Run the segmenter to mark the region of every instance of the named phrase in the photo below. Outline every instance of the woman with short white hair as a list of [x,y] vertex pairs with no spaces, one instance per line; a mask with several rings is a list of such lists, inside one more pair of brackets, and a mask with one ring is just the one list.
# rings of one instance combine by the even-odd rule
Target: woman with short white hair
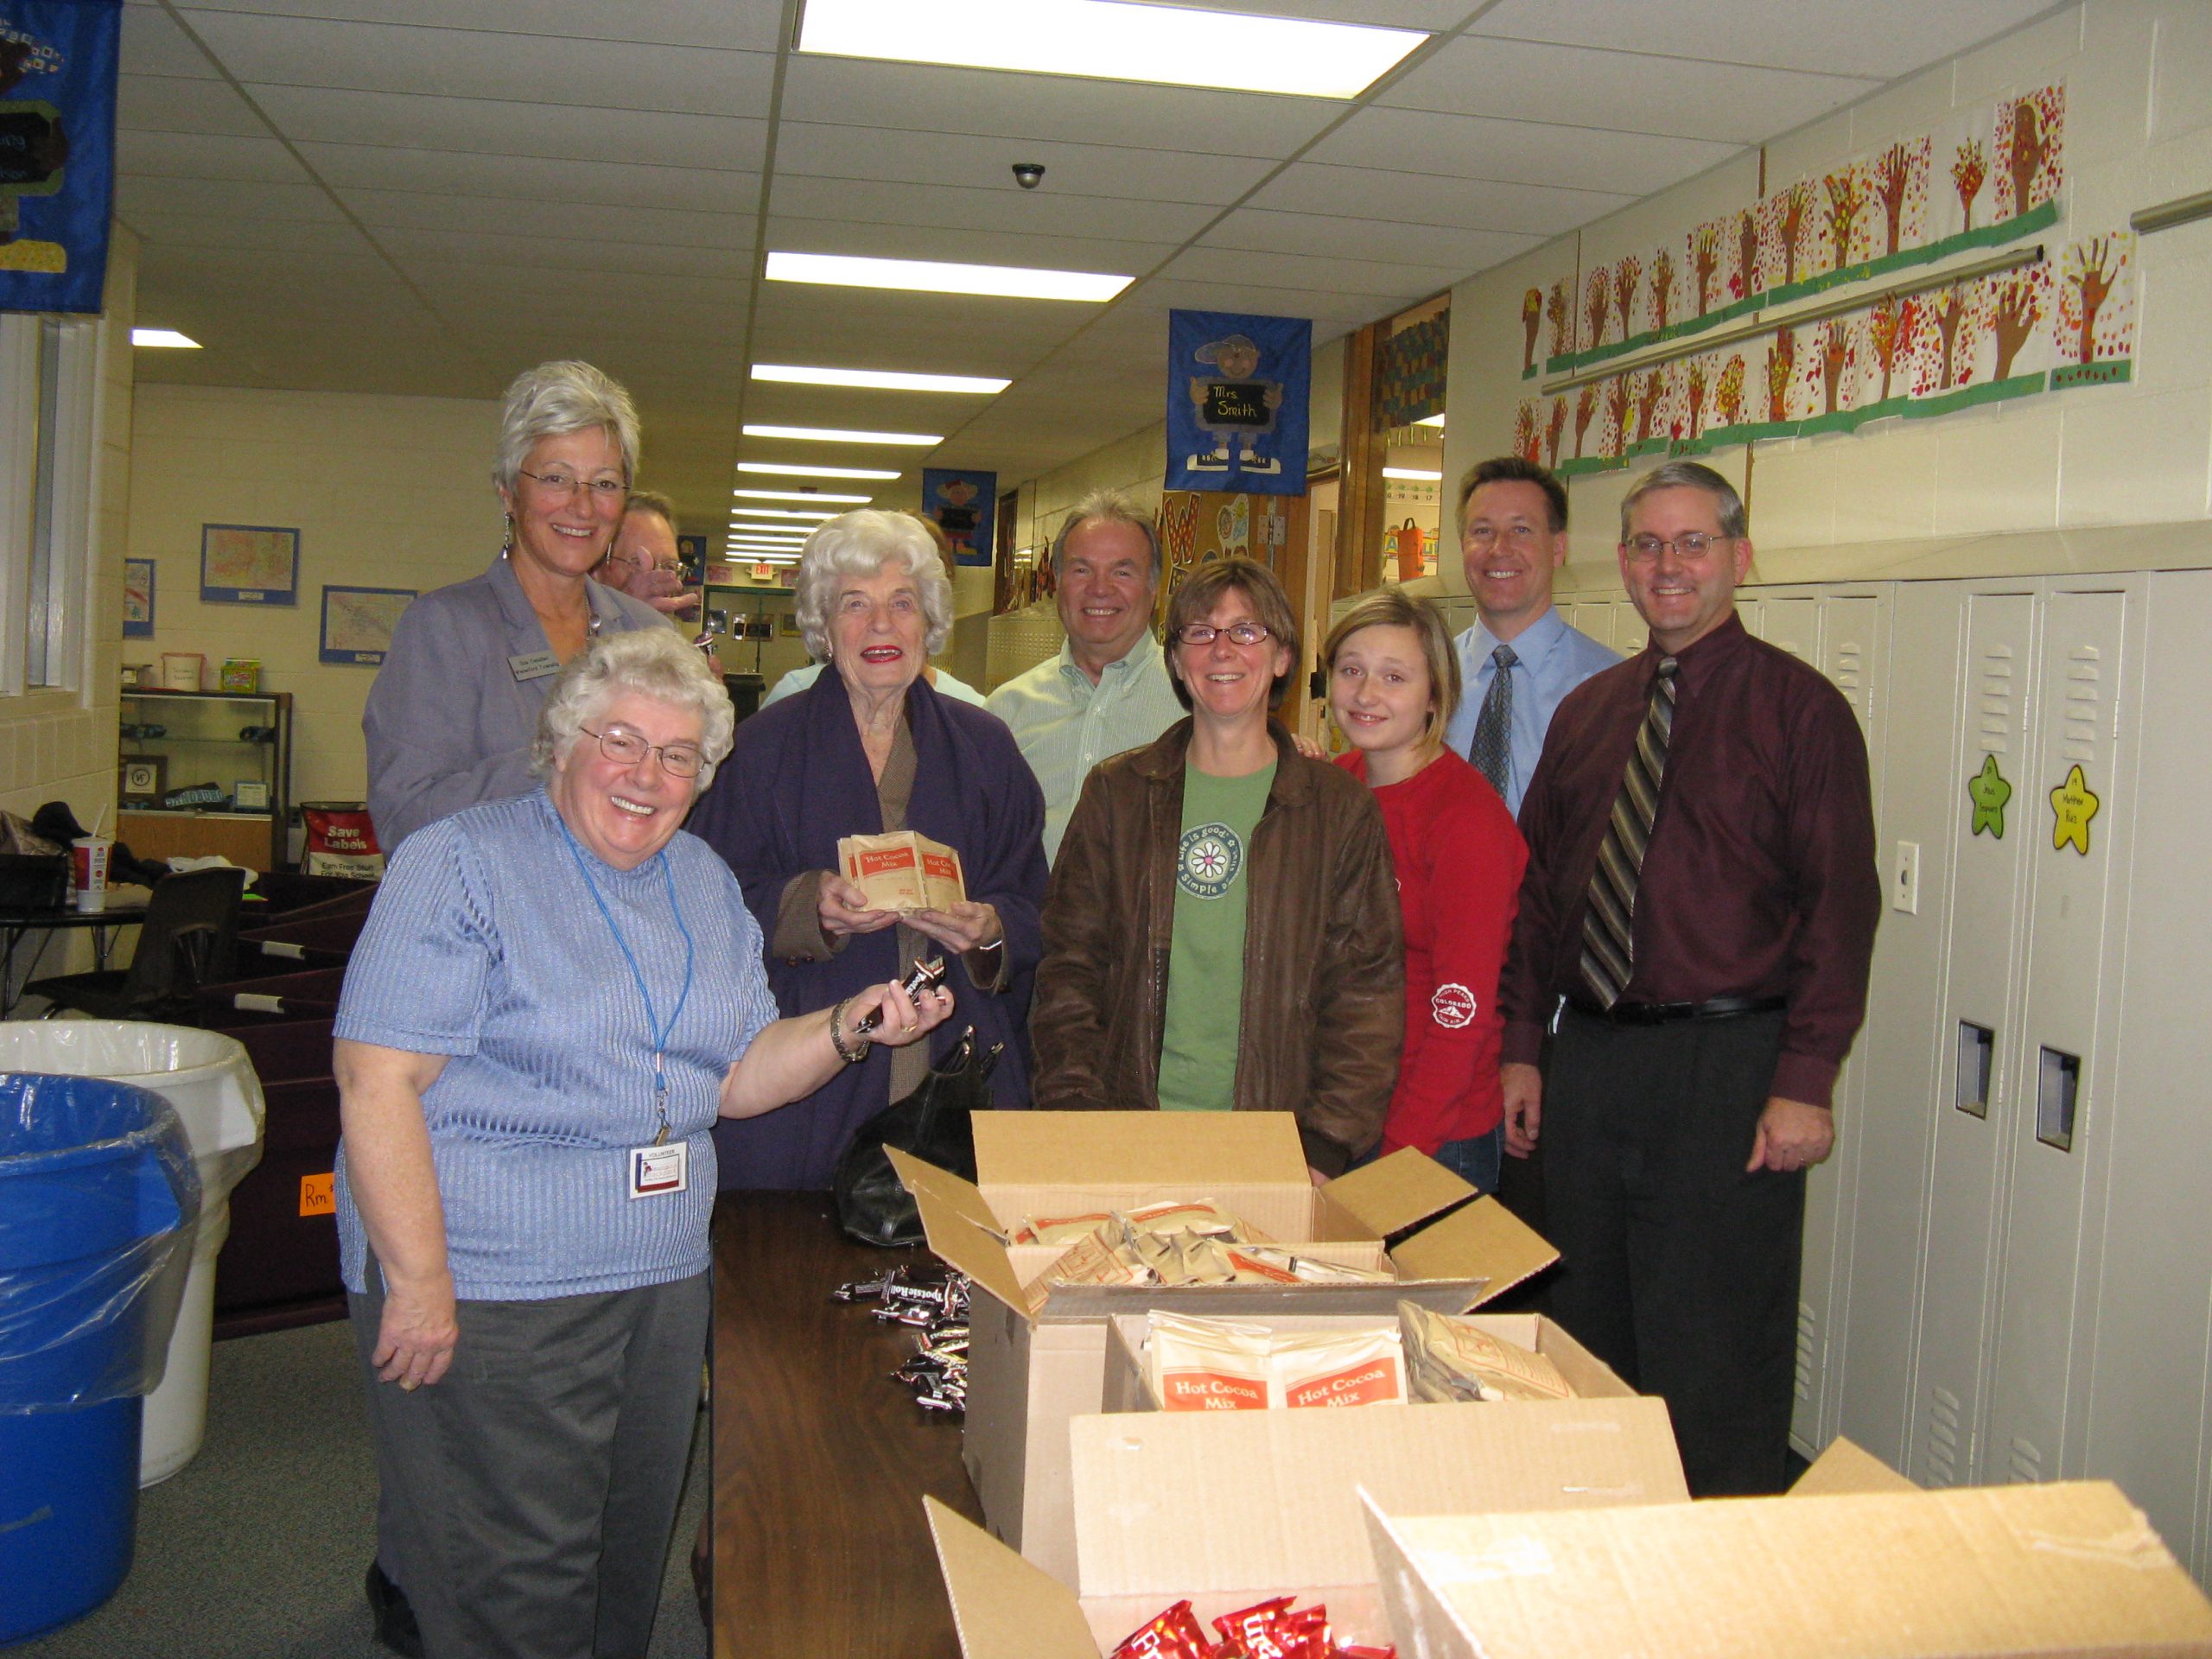
[[386,855],[421,826],[475,803],[523,794],[533,787],[529,746],[547,690],[563,667],[601,634],[664,625],[651,606],[587,577],[608,552],[637,471],[639,440],[637,412],[625,388],[588,364],[571,360],[544,363],[518,376],[505,395],[492,474],[505,517],[505,543],[483,575],[422,596],[402,614],[364,712],[370,817]]
[[[951,586],[941,556],[922,524],[903,513],[861,510],[826,521],[807,540],[793,583],[798,619],[810,650],[829,664],[816,683],[745,721],[718,783],[702,797],[690,828],[728,860],[768,942],[769,980],[785,1012],[812,1007],[882,978],[901,978],[922,957],[944,955],[960,1022],[1007,1049],[991,1079],[999,1106],[1027,1104],[1026,1019],[1045,882],[1041,791],[1003,721],[932,690],[921,671],[951,629]],[[919,1083],[929,1060],[920,1046],[857,1063],[791,1112],[716,1128],[726,1186],[825,1189],[856,1127]],[[838,839],[911,829],[959,854],[967,899],[948,909],[879,910],[839,872]]]
[[334,1032],[343,1133],[336,1182],[341,1264],[367,1389],[391,1550],[429,1654],[559,1659],[646,1650],[691,1435],[710,1313],[709,1224],[716,1182],[711,1125],[781,1108],[884,1046],[913,1045],[951,1012],[951,996],[874,982],[800,1017],[779,1019],[761,969],[761,935],[726,866],[679,826],[730,746],[734,715],[717,676],[673,632],[660,626],[604,637],[563,673],[543,710],[531,753],[542,785],[528,794],[469,807],[418,831],[396,855],[348,968]]

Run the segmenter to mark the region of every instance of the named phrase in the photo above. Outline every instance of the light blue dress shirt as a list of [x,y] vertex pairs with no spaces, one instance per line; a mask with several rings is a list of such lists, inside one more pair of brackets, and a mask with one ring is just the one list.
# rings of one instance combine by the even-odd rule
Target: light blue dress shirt
[[[1504,804],[1516,817],[1554,715],[1567,695],[1583,682],[1621,659],[1611,649],[1570,626],[1554,607],[1509,642],[1516,654],[1509,742],[1509,774]],[[1456,645],[1462,672],[1462,699],[1446,728],[1446,745],[1465,758],[1469,753],[1479,713],[1497,671],[1492,656],[1500,641],[1480,621],[1457,638]]]

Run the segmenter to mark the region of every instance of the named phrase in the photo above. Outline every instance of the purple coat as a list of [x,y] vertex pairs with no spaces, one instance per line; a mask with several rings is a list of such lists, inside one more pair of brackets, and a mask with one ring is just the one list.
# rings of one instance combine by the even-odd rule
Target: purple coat
[[[918,678],[907,692],[906,712],[917,765],[906,826],[959,850],[969,898],[995,905],[1005,932],[1009,982],[1002,994],[977,993],[957,962],[947,963],[957,1011],[929,1039],[940,1057],[971,1024],[985,1045],[1005,1044],[991,1086],[1001,1108],[1025,1108],[1030,1103],[1026,1027],[1033,971],[1041,952],[1039,915],[1046,881],[1041,790],[1004,722],[982,710],[941,696]],[[883,830],[876,789],[842,679],[830,671],[805,691],[772,705],[738,726],[734,748],[686,825],[728,861],[767,940],[772,943],[782,894],[791,878],[810,870],[836,870],[838,838]],[[722,1120],[715,1129],[722,1187],[826,1190],[855,1128],[888,1103],[890,1052],[879,1048],[807,1098],[749,1120]],[[849,937],[840,953],[823,963],[766,960],[769,982],[784,1015],[816,1012],[868,985],[898,977],[896,929]]]

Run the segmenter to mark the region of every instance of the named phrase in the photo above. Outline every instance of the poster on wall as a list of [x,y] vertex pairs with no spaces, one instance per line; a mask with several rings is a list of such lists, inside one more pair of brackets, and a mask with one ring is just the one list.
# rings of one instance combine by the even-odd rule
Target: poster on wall
[[943,531],[950,544],[957,564],[985,568],[992,563],[997,484],[996,473],[962,469],[924,468],[922,477],[922,512]]
[[156,560],[125,558],[124,563],[124,586],[122,633],[124,639],[152,638],[155,631],[156,601]]
[[708,537],[697,534],[678,534],[676,538],[678,556],[678,570],[681,580],[686,586],[696,587],[702,582],[708,551]]
[[294,606],[297,601],[297,570],[300,534],[296,528],[205,524],[202,527],[200,600],[212,602]]
[[8,0],[0,8],[0,311],[97,313],[102,308],[113,184],[113,151],[121,7],[118,0]]
[[378,666],[384,662],[399,616],[416,596],[416,591],[345,587],[324,586],[322,598],[319,660],[325,664]]
[[1166,489],[1303,496],[1306,493],[1312,325],[1309,320],[1175,309],[1170,313]]

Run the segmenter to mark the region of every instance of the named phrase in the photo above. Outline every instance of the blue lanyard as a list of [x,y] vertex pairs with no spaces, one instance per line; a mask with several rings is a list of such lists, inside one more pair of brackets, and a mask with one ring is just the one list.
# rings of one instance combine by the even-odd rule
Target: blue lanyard
[[663,874],[672,915],[686,946],[685,969],[681,990],[665,1024],[658,1021],[649,989],[636,959],[597,886],[572,831],[562,819],[565,843],[627,964],[643,1002],[654,1047],[653,1058],[658,1132],[654,1144],[665,1144],[670,1130],[667,1112],[668,1089],[664,1062],[666,1043],[686,1004],[692,983],[695,953],[694,939],[683,918],[673,886],[672,872],[664,849],[655,856]]

